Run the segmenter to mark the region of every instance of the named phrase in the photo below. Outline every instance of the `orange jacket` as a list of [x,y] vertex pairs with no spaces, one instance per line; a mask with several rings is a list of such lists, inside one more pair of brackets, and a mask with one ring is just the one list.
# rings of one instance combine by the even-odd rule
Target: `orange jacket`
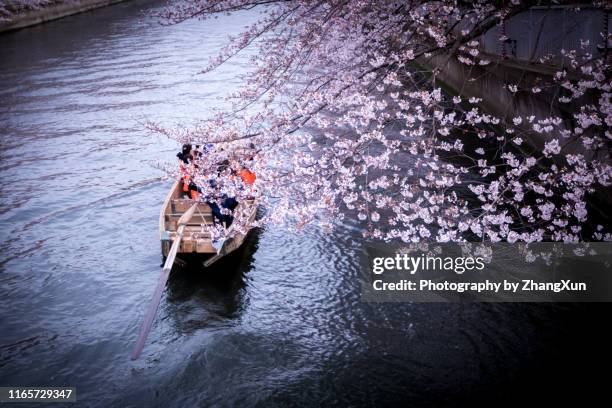
[[184,175],[183,178],[183,191],[185,192],[189,192],[190,176],[186,175]]
[[246,169],[242,169],[239,174],[244,183],[248,185],[252,185],[255,182],[256,178],[256,174]]

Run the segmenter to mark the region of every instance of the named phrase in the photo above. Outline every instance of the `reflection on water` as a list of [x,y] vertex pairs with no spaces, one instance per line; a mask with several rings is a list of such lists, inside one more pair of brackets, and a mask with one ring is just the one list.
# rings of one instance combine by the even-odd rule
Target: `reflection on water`
[[220,105],[219,96],[239,83],[238,74],[247,72],[247,57],[238,58],[212,75],[196,74],[227,38],[254,19],[252,12],[204,22],[192,21],[169,27],[160,26],[145,14],[164,3],[135,0],[0,36],[0,385],[77,386],[79,406],[194,406],[363,404],[424,403],[431,405],[466,402],[466,398],[521,401],[508,383],[534,388],[568,387],[568,372],[584,371],[587,364],[607,362],[601,346],[610,340],[597,329],[609,308],[560,305],[511,305],[381,304],[361,302],[358,281],[359,259],[364,243],[357,228],[345,224],[330,233],[312,228],[296,235],[271,225],[255,233],[240,255],[206,273],[195,268],[175,268],[141,361],[130,362],[129,354],[159,273],[160,251],[157,227],[158,211],[171,185],[152,164],[175,157],[175,143],[146,133],[138,122],[147,117],[166,123],[194,120]]
[[253,229],[244,244],[229,257],[223,258],[204,270],[200,262],[192,260],[181,267],[176,265],[168,282],[167,297],[169,315],[174,319],[175,329],[181,333],[189,333],[202,329],[213,330],[218,327],[224,328],[232,324],[232,320],[238,320],[248,306],[248,273],[254,266],[254,255],[257,249],[261,229]]

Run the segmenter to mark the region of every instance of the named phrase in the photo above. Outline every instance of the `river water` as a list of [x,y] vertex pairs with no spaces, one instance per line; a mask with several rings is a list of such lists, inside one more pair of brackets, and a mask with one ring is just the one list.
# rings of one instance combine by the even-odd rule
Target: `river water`
[[148,14],[163,3],[131,1],[0,36],[0,386],[77,386],[78,406],[263,406],[424,404],[433,406],[478,402],[520,402],[535,391],[567,401],[566,390],[597,389],[598,382],[589,375],[596,364],[608,366],[610,337],[601,330],[610,307],[582,305],[498,304],[382,304],[361,302],[357,278],[363,241],[357,229],[339,225],[332,233],[313,229],[295,235],[275,226],[257,231],[237,258],[214,271],[176,270],[170,280],[142,358],[132,363],[129,354],[158,276],[161,258],[157,227],[158,210],[171,184],[154,164],[172,160],[178,145],[144,130],[141,121],[150,118],[165,123],[190,122],[222,104],[217,98],[240,82],[235,75],[249,69],[245,58],[238,58],[219,71],[204,76],[197,73],[227,38],[255,18],[252,12],[206,21],[190,21],[174,26],[161,26]]

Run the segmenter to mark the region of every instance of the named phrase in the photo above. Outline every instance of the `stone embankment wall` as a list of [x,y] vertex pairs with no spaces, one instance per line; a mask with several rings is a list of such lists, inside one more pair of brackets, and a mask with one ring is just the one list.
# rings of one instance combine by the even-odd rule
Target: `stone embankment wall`
[[[501,26],[491,29],[480,38],[481,55],[492,63],[485,66],[468,66],[459,62],[456,58],[445,55],[434,55],[428,58],[421,58],[416,62],[428,71],[436,72],[436,79],[450,88],[452,92],[468,97],[480,98],[483,109],[509,122],[515,117],[535,116],[536,120],[554,116],[565,118],[565,128],[572,130],[572,106],[554,103],[559,96],[556,89],[544,89],[539,93],[523,92],[513,93],[506,87],[513,83],[524,89],[536,88],[542,80],[548,83],[554,73],[564,69],[563,49],[575,49],[577,53],[598,56],[612,52],[612,44],[606,44],[601,32],[610,32],[612,26],[610,12],[586,6],[576,12],[575,7],[564,6],[549,8],[536,7],[514,17]],[[532,145],[540,149],[553,135],[536,133],[527,127],[523,129]],[[588,158],[592,158],[593,152],[586,150],[579,144],[567,146],[569,153],[583,153]],[[570,68],[567,75],[579,79]],[[507,37],[507,41],[499,41],[502,35]],[[554,28],[562,26],[563,32]],[[547,56],[546,62],[540,60]]]
[[107,6],[127,0],[73,0],[70,1],[53,4],[37,9],[30,10],[11,16],[9,20],[5,21],[0,21],[0,33],[18,29],[42,23],[97,8]]
[[[508,84],[516,84],[525,89],[538,86],[541,80],[548,81],[555,72],[564,69],[563,61],[559,56],[562,50],[574,46],[581,52],[598,56],[602,53],[612,52],[612,45],[601,38],[601,33],[612,29],[609,12],[588,8],[579,12],[570,11],[566,8],[558,7],[553,10],[536,8],[513,18],[503,28],[497,27],[481,37],[481,55],[492,63],[485,66],[468,66],[447,55],[434,55],[428,58],[421,57],[416,63],[427,71],[434,72],[436,81],[449,88],[450,92],[460,94],[465,98],[474,97],[481,98],[480,104],[483,109],[508,123],[512,123],[512,118],[534,116],[536,120],[554,116],[564,118],[564,127],[570,131],[573,127],[571,106],[555,103],[558,96],[556,89],[544,89],[539,93],[524,92],[512,93],[508,88]],[[588,159],[597,158],[608,162],[612,161],[608,152],[587,151],[579,142],[566,146],[568,153],[581,153]],[[545,142],[557,135],[537,133],[527,126],[522,131],[531,146],[541,150]],[[598,198],[608,205],[612,202],[612,189],[607,188],[597,192]],[[544,35],[537,35],[539,31],[558,34],[550,24],[564,27],[563,36],[549,38]],[[502,28],[510,41],[500,46],[499,38]],[[542,63],[539,59],[550,53],[557,57]],[[577,73],[568,72],[571,78]],[[581,49],[580,44],[589,44]],[[524,23],[531,20],[531,24]]]

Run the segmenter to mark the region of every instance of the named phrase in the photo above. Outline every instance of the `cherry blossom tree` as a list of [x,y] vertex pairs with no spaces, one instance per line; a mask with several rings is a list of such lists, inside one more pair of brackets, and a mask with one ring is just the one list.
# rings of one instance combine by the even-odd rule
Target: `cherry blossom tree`
[[[606,214],[601,208],[612,182],[610,157],[612,113],[608,52],[593,55],[582,50],[561,50],[564,64],[534,85],[520,81],[504,85],[512,95],[547,93],[551,106],[566,107],[563,115],[551,109],[552,114],[506,117],[489,113],[480,104],[482,97],[446,92],[436,78],[440,71],[427,67],[432,58],[454,59],[466,67],[487,68],[492,59],[480,50],[482,35],[532,6],[534,2],[508,1],[356,1],[189,0],[171,6],[161,14],[165,21],[176,23],[191,18],[207,19],[219,14],[258,7],[262,18],[233,39],[202,72],[213,76],[215,69],[249,47],[258,49],[251,61],[253,68],[240,90],[228,96],[232,107],[189,127],[171,128],[150,122],[149,127],[184,143],[210,144],[216,146],[200,161],[200,176],[223,160],[256,154],[257,187],[268,210],[264,222],[277,221],[299,228],[311,223],[330,225],[347,217],[365,223],[364,236],[415,242],[423,240],[448,241],[557,241],[612,240]],[[603,33],[602,43],[608,43],[607,33]]]

